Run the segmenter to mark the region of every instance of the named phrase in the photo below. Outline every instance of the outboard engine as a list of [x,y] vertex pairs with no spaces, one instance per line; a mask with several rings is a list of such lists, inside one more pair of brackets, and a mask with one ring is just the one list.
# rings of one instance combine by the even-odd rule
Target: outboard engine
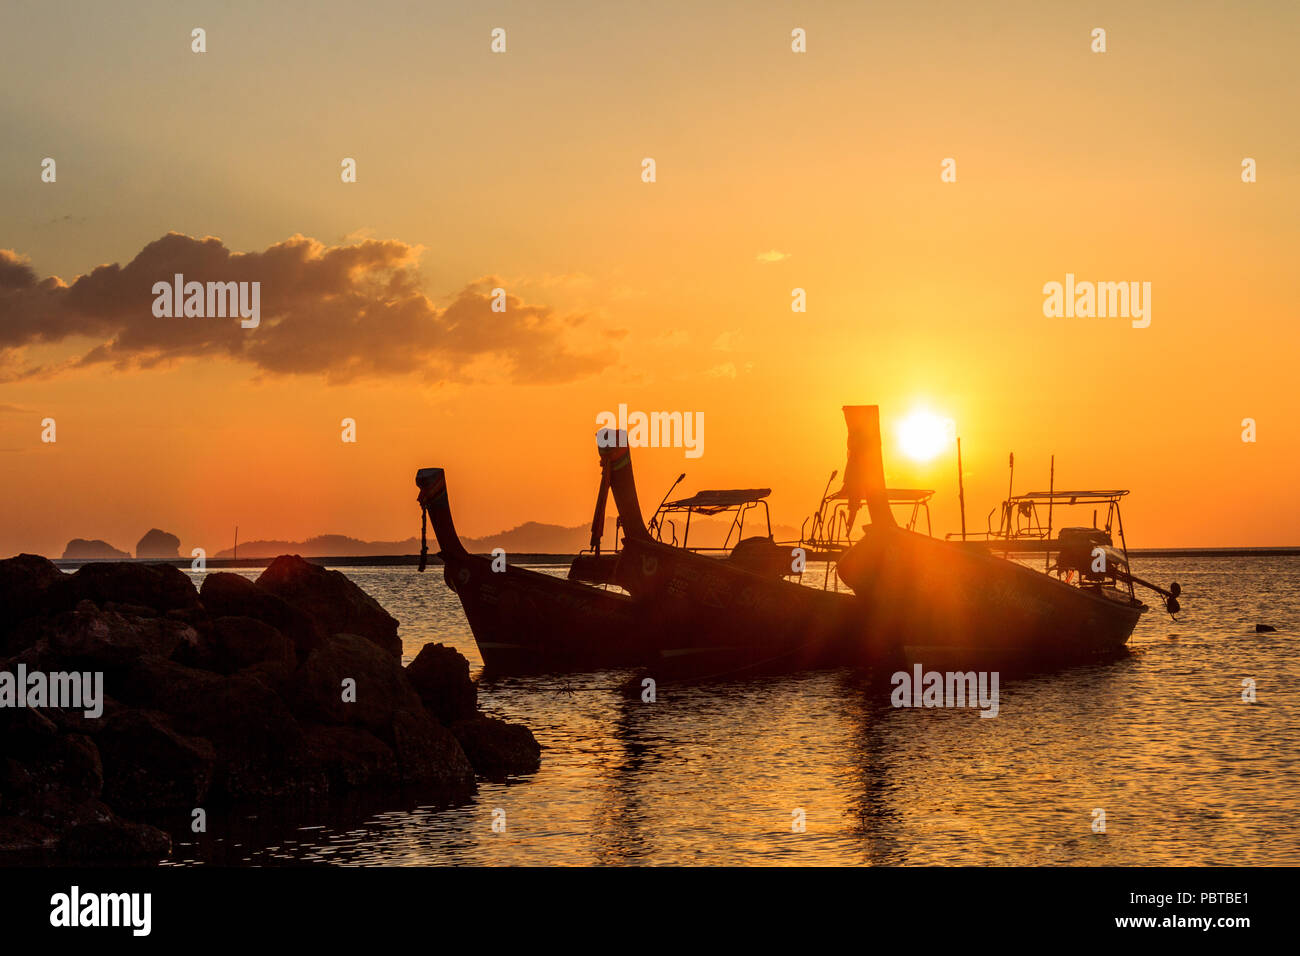
[[[1124,563],[1122,555],[1113,549],[1113,541],[1109,534],[1099,529],[1083,527],[1061,528],[1059,536],[1059,551],[1056,564],[1059,571],[1077,571],[1084,579],[1096,581],[1104,580],[1110,572],[1121,569]],[[1106,571],[1100,572],[1094,571],[1094,551],[1097,547],[1104,550]]]

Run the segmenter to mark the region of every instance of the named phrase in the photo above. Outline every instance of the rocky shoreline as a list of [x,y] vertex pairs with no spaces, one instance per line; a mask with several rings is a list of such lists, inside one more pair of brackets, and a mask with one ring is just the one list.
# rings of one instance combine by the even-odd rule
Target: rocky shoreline
[[404,668],[396,620],[349,578],[294,556],[280,556],[254,581],[232,573],[213,572],[198,590],[181,570],[166,564],[95,563],[66,575],[45,558],[24,554],[0,562],[0,860],[38,858],[43,861],[162,860],[170,853],[170,834],[138,820],[182,813],[205,821],[209,811],[251,801],[262,804],[362,790],[415,787],[437,801],[460,802],[472,797],[479,777],[497,780],[538,770],[541,750],[529,730],[480,713],[467,659],[450,647],[430,643]]

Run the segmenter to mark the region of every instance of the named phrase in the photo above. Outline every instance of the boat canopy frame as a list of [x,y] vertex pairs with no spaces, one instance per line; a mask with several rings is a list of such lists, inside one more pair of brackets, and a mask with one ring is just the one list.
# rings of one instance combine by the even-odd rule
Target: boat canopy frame
[[[798,547],[802,548],[807,557],[827,558],[822,585],[823,590],[830,588],[833,580],[830,572],[833,559],[853,545],[848,495],[842,490],[824,496],[817,511],[806,519],[801,526]],[[925,519],[927,536],[933,536],[929,502],[935,493],[934,489],[914,489],[888,488],[886,492],[890,506],[911,504],[911,510],[903,527],[909,531],[916,531],[921,517]],[[827,487],[835,477],[833,473]],[[834,579],[838,590],[838,579]]]
[[[800,533],[800,545],[804,550],[829,553],[841,551],[852,545],[852,529],[849,524],[849,502],[846,494],[842,490],[824,497],[817,511],[803,522]],[[933,536],[929,503],[935,493],[933,489],[914,489],[888,488],[887,494],[890,505],[911,505],[911,511],[902,526],[908,531],[916,531],[921,517],[925,519],[927,536]]]
[[[1131,493],[1128,489],[1034,491],[1009,497],[987,514],[985,532],[966,534],[965,540],[986,544],[992,551],[1001,551],[1004,557],[1017,553],[1044,552],[1048,570],[1065,575],[1068,570],[1052,564],[1052,553],[1056,552],[1059,560],[1062,543],[1060,532],[1062,527],[1053,512],[1056,507],[1093,506],[1092,529],[1104,533],[1115,544],[1123,564],[1123,574],[1116,579],[1126,583],[1130,596],[1135,598],[1134,580],[1128,572],[1130,565],[1120,503],[1123,498]],[[1101,505],[1106,507],[1105,524],[1098,526],[1098,512]],[[1000,512],[999,527],[994,531],[991,521],[994,512]],[[1049,508],[1045,524],[1038,510],[1043,503]],[[1052,537],[1054,527],[1058,529],[1056,538]],[[1078,586],[1085,586],[1081,578]]]
[[[991,509],[986,519],[987,532],[968,534],[968,539],[996,542],[1041,542],[1050,550],[1052,529],[1055,520],[1051,512],[1056,506],[1069,507],[1093,505],[1107,507],[1105,526],[1097,525],[1097,508],[1094,508],[1093,528],[1111,534],[1113,529],[1117,531],[1123,547],[1124,536],[1120,500],[1131,492],[1126,489],[1095,490],[1035,491],[1008,497],[997,508]],[[1047,523],[1043,522],[1038,510],[1039,505],[1044,503],[1050,508]],[[990,521],[995,511],[1000,513],[999,526],[995,531]]]
[[[767,538],[772,540],[770,509],[766,500],[771,490],[766,488],[748,489],[715,489],[703,490],[689,497],[662,503],[656,511],[647,526],[652,537],[657,541],[697,552],[714,551],[728,551],[737,543],[744,538],[744,527],[747,516],[761,508]],[[722,514],[732,514],[732,519],[721,547],[690,548],[689,541],[691,518],[697,514],[712,517]],[[677,523],[672,517],[683,514],[685,518],[680,545],[677,539]],[[666,528],[671,535],[671,540],[665,541],[664,536]]]

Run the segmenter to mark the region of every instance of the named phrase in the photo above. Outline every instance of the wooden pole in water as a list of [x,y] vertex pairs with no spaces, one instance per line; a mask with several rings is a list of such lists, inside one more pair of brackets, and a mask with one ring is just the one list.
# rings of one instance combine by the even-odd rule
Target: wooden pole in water
[[957,456],[959,487],[959,501],[961,520],[961,528],[962,540],[966,542],[966,525],[964,505],[964,483],[962,469],[961,440],[958,436],[956,440],[957,446]]
[[238,532],[238,525],[235,528],[235,533],[233,555],[233,559],[237,561],[237,554]]

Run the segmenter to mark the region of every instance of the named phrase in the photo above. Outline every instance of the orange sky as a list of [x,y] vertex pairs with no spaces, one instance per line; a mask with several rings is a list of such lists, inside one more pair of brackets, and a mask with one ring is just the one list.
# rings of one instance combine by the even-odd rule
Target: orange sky
[[[1017,491],[1046,485],[1049,455],[1056,454],[1058,485],[1132,487],[1124,519],[1131,546],[1300,545],[1300,511],[1292,502],[1300,445],[1295,284],[1300,163],[1295,48],[1300,8],[1280,1],[1236,13],[1216,3],[1062,4],[864,4],[673,4],[652,8],[504,5],[487,14],[399,4],[348,5],[268,10],[252,4],[186,10],[9,7],[1,31],[0,245],[34,277],[73,281],[105,263],[127,264],[82,296],[46,294],[0,286],[0,489],[11,504],[0,524],[0,552],[60,553],[70,537],[103,538],[125,550],[154,525],[214,554],[233,538],[302,538],[326,531],[386,540],[418,532],[414,469],[442,464],[463,535],[489,534],[530,519],[572,525],[587,521],[598,477],[593,436],[597,412],[629,408],[704,413],[704,456],[688,461],[679,449],[640,449],[636,469],[649,503],[683,470],[684,488],[771,485],[774,520],[798,526],[844,457],[843,403],[880,403],[886,428],[920,405],[955,420],[963,442],[969,524],[978,528],[1005,491],[1007,451],[1017,452]],[[149,269],[171,276],[142,250],[171,232],[219,238],[226,252],[265,254],[264,295],[287,310],[248,332],[150,316]],[[1079,279],[1151,282],[1153,315],[1146,330],[1121,319],[1043,317],[1043,283]],[[268,252],[298,234],[317,240],[316,256],[369,239],[392,240],[384,265],[323,268],[286,298],[293,273]],[[936,487],[936,531],[957,529],[955,455],[918,466],[885,446],[891,484]],[[513,298],[506,318],[483,308],[480,293],[499,284]],[[492,27],[507,28],[508,53],[488,52]],[[208,53],[190,53],[191,27],[208,29]],[[342,157],[358,159],[358,183],[339,182]],[[808,30],[808,53],[790,52],[791,28]],[[1107,28],[1107,53],[1090,52],[1090,30]],[[1258,183],[1241,182],[1242,157],[1258,160]],[[807,289],[808,313],[790,312],[793,287]],[[39,181],[44,156],[58,160],[57,183]],[[358,443],[339,441],[343,417],[357,420]],[[57,443],[40,442],[42,418],[57,419]],[[957,183],[939,181],[943,158],[956,159]],[[1258,442],[1240,440],[1244,417],[1257,419]],[[640,180],[645,156],[656,158],[658,182]],[[373,310],[347,314],[351,295]],[[113,362],[92,358],[114,340]]]

